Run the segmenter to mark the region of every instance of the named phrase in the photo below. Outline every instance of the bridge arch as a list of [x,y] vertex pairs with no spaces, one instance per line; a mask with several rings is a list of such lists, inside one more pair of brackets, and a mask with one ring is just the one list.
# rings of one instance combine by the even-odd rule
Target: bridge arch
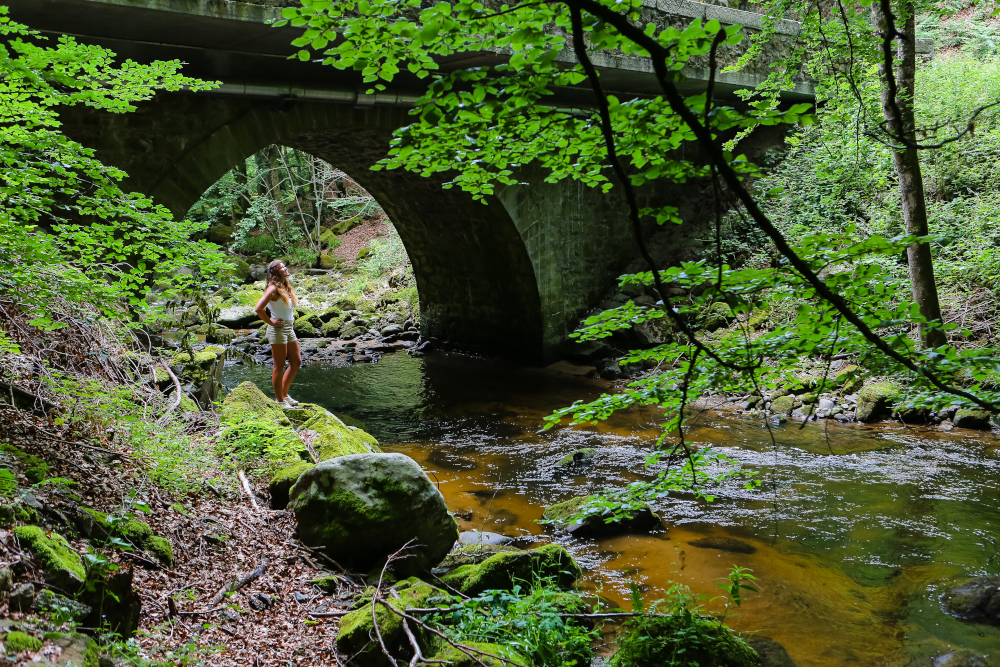
[[474,349],[537,360],[543,358],[543,326],[538,284],[525,242],[504,206],[497,201],[484,206],[458,190],[442,190],[440,180],[421,177],[399,170],[374,172],[368,168],[386,154],[392,131],[409,121],[405,110],[396,108],[356,108],[333,104],[237,99],[192,95],[161,95],[132,114],[116,116],[79,111],[64,118],[67,134],[98,151],[99,158],[129,173],[128,187],[145,193],[181,217],[202,193],[240,161],[271,144],[281,144],[310,153],[347,172],[376,199],[392,220],[410,256],[419,295],[422,333]]

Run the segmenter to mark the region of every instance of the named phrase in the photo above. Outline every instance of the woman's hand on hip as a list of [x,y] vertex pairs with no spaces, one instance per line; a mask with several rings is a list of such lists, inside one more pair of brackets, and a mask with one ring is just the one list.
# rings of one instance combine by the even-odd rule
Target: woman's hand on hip
[[272,327],[277,328],[281,328],[284,324],[284,320],[279,318],[274,318],[272,321]]

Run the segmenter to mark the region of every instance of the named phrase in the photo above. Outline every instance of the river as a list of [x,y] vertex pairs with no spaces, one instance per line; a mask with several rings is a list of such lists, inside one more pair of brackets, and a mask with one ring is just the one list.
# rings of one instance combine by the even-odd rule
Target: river
[[[671,497],[656,506],[668,527],[650,534],[586,540],[550,534],[536,523],[546,505],[647,476],[643,461],[656,432],[657,411],[634,408],[596,426],[562,427],[539,433],[545,415],[578,399],[589,400],[608,390],[608,383],[583,377],[587,369],[561,363],[543,369],[508,366],[462,355],[437,353],[418,360],[401,353],[386,356],[378,363],[336,368],[310,364],[301,370],[291,392],[299,401],[314,402],[362,421],[385,449],[411,455],[432,474],[452,511],[472,511],[471,520],[458,520],[462,530],[487,530],[520,537],[520,547],[553,540],[565,545],[585,568],[585,586],[623,604],[628,598],[628,581],[639,583],[650,601],[676,581],[710,597],[722,592],[714,586],[734,564],[750,568],[759,579],[760,594],[749,593],[730,625],[738,630],[757,631],[780,642],[799,667],[907,665],[949,648],[966,648],[1000,662],[1000,628],[966,623],[942,613],[938,599],[946,586],[962,576],[1000,575],[1000,440],[989,434],[957,430],[948,433],[893,424],[870,426],[829,424],[787,425],[775,428],[776,447],[766,429],[725,409],[702,409],[692,427],[690,440],[719,447],[748,470],[758,470],[763,483],[752,491],[733,481],[716,490],[714,503]],[[230,388],[250,379],[270,395],[270,368],[247,364],[228,365],[223,382]],[[594,463],[565,475],[554,466],[556,460],[582,446],[597,446],[600,453]],[[756,548],[751,555],[699,548],[688,543],[707,536],[730,536]]]

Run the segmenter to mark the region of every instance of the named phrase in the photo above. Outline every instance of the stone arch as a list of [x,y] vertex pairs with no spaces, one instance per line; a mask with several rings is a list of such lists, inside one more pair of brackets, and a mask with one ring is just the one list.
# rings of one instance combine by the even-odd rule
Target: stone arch
[[411,258],[419,294],[422,333],[471,349],[520,356],[535,362],[542,357],[542,317],[538,286],[525,243],[503,205],[494,199],[484,206],[458,190],[442,190],[440,180],[420,177],[400,170],[372,172],[369,167],[386,154],[392,130],[409,122],[404,109],[379,107],[357,108],[332,104],[283,101],[279,103],[239,97],[162,94],[132,114],[114,115],[75,110],[64,117],[65,132],[85,145],[93,147],[104,162],[117,166],[129,173],[128,187],[148,195],[181,216],[204,192],[238,162],[270,144],[280,144],[306,151],[344,170],[375,197],[393,221]]

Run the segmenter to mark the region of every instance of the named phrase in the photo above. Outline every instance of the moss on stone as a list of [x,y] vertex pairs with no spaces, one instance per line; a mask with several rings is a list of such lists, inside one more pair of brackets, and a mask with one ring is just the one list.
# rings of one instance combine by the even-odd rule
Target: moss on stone
[[339,578],[334,575],[325,575],[312,579],[310,583],[316,586],[326,593],[331,594],[337,591]]
[[193,412],[197,413],[201,411],[196,402],[187,396],[183,396],[178,409],[184,412]]
[[163,383],[172,382],[172,381],[168,373],[162,368],[158,366],[154,366],[153,370],[155,381],[158,385]]
[[[442,641],[442,646],[428,659],[434,661],[443,661],[451,667],[481,667],[485,665],[489,667],[503,667],[508,664],[499,659],[478,655],[474,658],[447,643]],[[499,644],[463,641],[463,645],[490,655],[499,656],[523,665],[530,663],[514,651]],[[417,663],[422,665],[427,663]]]
[[[373,667],[387,664],[386,659],[374,635],[372,611],[370,605],[365,605],[345,616],[341,620],[336,642],[337,649],[343,655],[352,655],[352,663],[362,667]],[[392,587],[399,597],[386,596],[386,601],[398,610],[426,607],[430,598],[446,596],[445,592],[412,576]],[[401,625],[401,617],[378,603],[375,613],[380,632],[387,648],[395,655],[404,655],[410,646]],[[412,628],[421,644],[428,645],[427,633],[419,628]]]
[[560,459],[556,464],[556,466],[561,467],[569,466],[573,464],[592,460],[593,458],[597,456],[598,451],[594,448],[582,448]]
[[963,428],[987,430],[990,428],[990,413],[984,409],[978,408],[961,408],[956,413],[953,419],[954,425]]
[[322,337],[335,338],[340,332],[344,324],[344,318],[339,316],[338,317],[334,317],[322,325],[321,330]]
[[313,463],[301,460],[278,470],[271,479],[269,483],[269,488],[272,509],[283,509],[288,505],[290,489],[302,474],[315,466]]
[[328,254],[324,253],[319,256],[319,265],[321,269],[330,270],[336,268],[339,262],[335,256]]
[[337,417],[324,410],[316,413],[301,425],[301,429],[315,430],[318,434],[313,445],[321,461],[352,454],[373,453],[381,453],[377,440],[372,436],[360,428],[349,426]]
[[451,551],[440,564],[439,566],[445,568],[456,568],[463,565],[477,564],[482,562],[496,553],[507,552],[517,552],[521,550],[516,547],[507,545],[477,544],[465,544]]
[[153,555],[163,564],[168,567],[172,567],[173,561],[172,544],[168,539],[154,535],[148,538],[145,544],[145,550]]
[[592,501],[593,495],[575,497],[563,502],[554,504],[546,508],[543,512],[543,519],[554,522],[557,526],[564,527],[571,522],[568,520],[573,516],[579,513],[582,508]]
[[201,350],[194,351],[193,361],[191,355],[186,352],[177,353],[174,357],[173,364],[181,364],[187,367],[192,365],[205,366],[210,365],[218,360],[225,352],[224,348],[210,345]]
[[486,590],[509,590],[518,582],[531,584],[536,577],[552,577],[562,588],[568,588],[581,576],[582,570],[565,548],[558,545],[550,544],[536,549],[525,551],[499,553],[488,558],[478,565],[463,565],[443,577],[442,581],[468,595],[474,596]]
[[901,385],[889,379],[864,386],[858,394],[858,402],[856,412],[856,420],[864,422],[877,417],[888,411],[893,402],[898,398],[901,392]]
[[787,415],[791,413],[794,407],[795,400],[793,396],[785,395],[772,400],[770,409],[777,414]]
[[819,398],[818,393],[814,392],[808,392],[803,394],[801,398],[802,403],[806,405],[816,404]]
[[8,632],[4,640],[4,646],[7,654],[18,654],[25,651],[37,651],[41,649],[42,645],[42,641],[38,638],[21,631]]
[[5,505],[0,505],[0,523],[8,525],[14,522],[30,523],[37,522],[39,518],[37,513],[34,509],[16,501]]
[[29,454],[9,443],[0,443],[0,451],[13,456],[19,461],[22,472],[29,481],[33,483],[40,483],[48,477],[49,467],[46,461],[40,457]]
[[277,424],[273,421],[258,419],[251,419],[228,427],[222,432],[217,442],[216,451],[220,456],[229,457],[240,467],[257,467],[262,461],[267,473],[272,473],[276,470],[299,460],[299,451],[304,449],[302,441],[290,427]]
[[296,319],[293,325],[293,330],[298,337],[307,338],[317,337],[318,333],[317,333],[315,325],[305,319]]
[[319,241],[323,248],[335,249],[342,244],[342,240],[330,229],[326,229],[320,234]]
[[74,592],[83,582],[86,575],[81,557],[69,544],[66,539],[57,533],[46,534],[44,530],[37,526],[19,526],[15,528],[15,533],[21,545],[31,551],[43,568],[46,581],[68,592]]
[[238,423],[254,418],[273,422],[287,427],[292,423],[284,414],[280,406],[273,400],[267,397],[256,385],[248,381],[234,388],[222,403],[221,414],[221,420],[230,423]]

